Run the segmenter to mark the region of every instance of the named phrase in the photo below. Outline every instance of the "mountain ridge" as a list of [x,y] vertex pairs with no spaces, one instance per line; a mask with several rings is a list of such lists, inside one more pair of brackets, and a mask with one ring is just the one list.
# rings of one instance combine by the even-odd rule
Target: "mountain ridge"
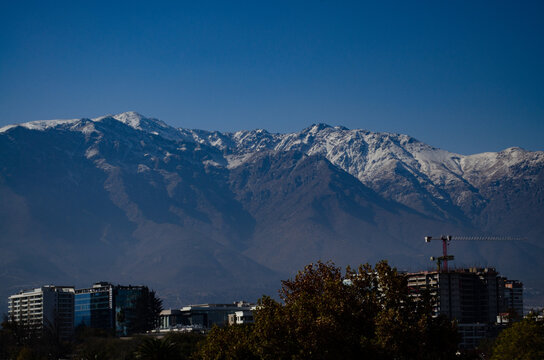
[[334,259],[341,265],[388,259],[401,268],[431,268],[427,258],[439,251],[423,244],[422,237],[429,234],[490,235],[512,235],[529,237],[525,244],[455,244],[455,253],[461,264],[487,263],[523,280],[536,289],[544,289],[544,282],[533,273],[527,272],[524,259],[531,259],[535,269],[544,269],[537,259],[544,255],[542,218],[544,199],[544,152],[532,152],[517,148],[472,155],[460,155],[429,146],[408,135],[374,132],[316,123],[296,133],[277,134],[261,129],[229,133],[174,128],[161,121],[130,112],[89,119],[54,120],[4,126],[0,131],[0,226],[5,230],[0,238],[4,256],[0,257],[0,277],[6,285],[0,292],[3,297],[23,284],[58,281],[64,283],[66,278],[76,283],[109,278],[115,282],[147,281],[173,304],[194,301],[230,301],[234,297],[257,297],[265,293],[273,293],[279,282],[310,261]]

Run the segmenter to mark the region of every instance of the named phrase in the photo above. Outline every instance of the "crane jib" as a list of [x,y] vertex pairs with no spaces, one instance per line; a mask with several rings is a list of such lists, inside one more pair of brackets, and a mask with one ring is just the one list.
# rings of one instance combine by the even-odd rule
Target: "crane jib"
[[449,244],[452,240],[461,241],[521,241],[527,239],[522,237],[504,236],[459,236],[443,235],[438,237],[428,236],[424,237],[425,242],[430,242],[433,240],[439,240],[443,242],[443,255],[440,257],[436,257],[432,256],[431,261],[437,261],[437,267],[439,272],[448,272],[448,260],[452,260],[455,258],[451,255],[448,255],[447,248]]

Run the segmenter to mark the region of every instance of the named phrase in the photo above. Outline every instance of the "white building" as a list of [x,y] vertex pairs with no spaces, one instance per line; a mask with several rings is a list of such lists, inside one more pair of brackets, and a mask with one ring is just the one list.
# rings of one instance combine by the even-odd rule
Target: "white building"
[[57,333],[62,338],[68,338],[73,335],[74,323],[74,287],[64,287],[49,285],[31,290],[22,291],[8,298],[8,314],[10,321],[14,321],[35,330],[41,330],[45,328],[49,328]]
[[254,323],[253,311],[251,310],[240,310],[242,311],[237,311],[228,315],[228,321],[229,325],[239,325],[243,324]]

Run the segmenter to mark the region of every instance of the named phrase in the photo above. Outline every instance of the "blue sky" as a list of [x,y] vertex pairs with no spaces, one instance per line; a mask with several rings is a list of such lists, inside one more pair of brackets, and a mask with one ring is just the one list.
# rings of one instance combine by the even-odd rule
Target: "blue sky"
[[161,119],[174,126],[226,131],[260,128],[275,132],[299,131],[313,123],[323,122],[333,125],[409,134],[432,145],[464,154],[500,150],[510,146],[520,146],[530,150],[544,150],[544,1],[385,1],[373,2],[304,1],[245,2],[209,1],[178,2],[172,1],[52,1],[0,1],[0,125],[43,119],[89,117],[132,110]]

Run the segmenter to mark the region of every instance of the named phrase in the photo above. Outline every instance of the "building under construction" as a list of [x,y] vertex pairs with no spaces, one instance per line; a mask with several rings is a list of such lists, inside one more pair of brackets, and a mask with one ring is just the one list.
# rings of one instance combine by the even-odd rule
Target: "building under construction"
[[426,271],[406,274],[409,287],[414,296],[418,296],[424,291],[429,291],[434,298],[433,309],[435,315],[444,315],[453,320],[457,320],[462,338],[461,346],[468,348],[476,346],[482,338],[493,336],[496,329],[497,318],[514,310],[517,315],[523,316],[523,299],[521,282],[500,277],[498,272],[493,268],[465,268],[446,271]]

